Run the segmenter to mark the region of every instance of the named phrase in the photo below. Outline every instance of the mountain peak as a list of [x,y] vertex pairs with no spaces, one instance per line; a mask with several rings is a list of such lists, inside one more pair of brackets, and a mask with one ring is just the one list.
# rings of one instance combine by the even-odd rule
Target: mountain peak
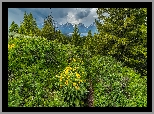
[[[73,32],[75,26],[74,25],[74,24],[67,22],[64,24],[59,24],[57,21],[54,26],[57,27],[56,30],[60,30],[63,34],[68,34]],[[94,21],[91,25],[87,26],[86,26],[82,23],[78,23],[77,26],[79,30],[79,33],[81,33],[80,35],[82,36],[83,35],[83,36],[87,34],[83,34],[84,33],[88,33],[88,32],[90,29],[93,34],[96,30],[96,25]]]

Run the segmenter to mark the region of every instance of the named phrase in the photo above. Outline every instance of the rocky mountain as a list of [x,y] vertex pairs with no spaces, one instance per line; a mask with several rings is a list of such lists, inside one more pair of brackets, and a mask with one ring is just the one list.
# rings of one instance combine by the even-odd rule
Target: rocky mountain
[[[80,35],[82,36],[86,36],[89,30],[91,30],[92,34],[97,33],[96,25],[94,21],[89,27],[88,25],[88,27],[83,24],[84,23],[80,23],[76,26],[78,26]],[[64,34],[66,34],[70,36],[72,35],[74,27],[74,25],[71,25],[73,24],[66,22],[68,23],[60,25],[59,23],[55,23],[54,26],[57,27],[56,30],[62,30],[60,31]]]
[[[56,30],[61,30],[62,33],[66,35],[71,36],[74,30],[72,29],[74,29],[74,25],[70,23],[68,23],[68,22],[64,24],[60,24],[57,22],[55,22],[54,25],[56,28]],[[86,26],[82,23],[80,23],[77,25],[79,29],[80,36],[87,36],[89,30],[91,30],[91,31],[94,36],[94,33],[97,33],[97,30],[95,22],[94,21],[91,25],[87,26]],[[43,26],[42,24],[41,29]]]

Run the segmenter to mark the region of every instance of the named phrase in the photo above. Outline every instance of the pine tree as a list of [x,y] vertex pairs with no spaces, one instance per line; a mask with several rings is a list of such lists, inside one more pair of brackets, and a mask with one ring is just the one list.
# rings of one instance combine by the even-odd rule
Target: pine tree
[[32,13],[30,13],[28,17],[29,17],[29,22],[30,20],[29,24],[30,23],[29,25],[31,25],[30,28],[30,32],[31,36],[37,35],[38,29],[39,29],[37,25],[36,21],[33,17]]
[[60,30],[57,30],[55,34],[56,34],[56,41],[61,42],[59,43],[67,44],[68,42],[66,38],[67,37],[63,35]]
[[20,26],[18,30],[18,33],[21,34],[25,34],[25,29],[22,22],[21,21]]
[[41,29],[37,28],[35,29],[36,35],[37,36],[41,36]]
[[23,21],[21,26],[24,31],[24,33],[23,31],[24,35],[28,35],[29,33],[29,28],[30,30],[29,25],[28,15],[25,10]]
[[71,41],[73,45],[78,46],[80,45],[80,37],[79,28],[78,30],[77,25],[75,25],[74,30],[72,36],[72,40]]
[[90,29],[88,32],[88,33],[87,37],[90,38],[92,38],[92,34]]
[[31,36],[38,35],[38,29],[36,21],[33,17],[32,13],[28,14],[25,12],[24,15],[23,21],[20,26],[19,31],[20,34],[29,35]]
[[13,21],[10,26],[9,28],[9,32],[16,32],[17,34],[19,27],[14,21]]
[[143,75],[146,75],[147,59],[147,19],[146,21],[147,16],[147,12],[146,8],[98,8],[97,12],[98,16],[99,19],[103,21],[103,24],[97,21],[96,20],[97,28],[99,33],[98,37],[102,39],[103,52],[106,52],[103,54],[109,54],[113,56],[119,60],[125,62],[125,64],[129,66],[130,67],[134,68],[138,71]]
[[93,37],[90,29],[88,32],[87,38],[86,36],[86,40],[84,46],[87,50],[88,49],[93,55],[101,54],[100,53],[102,50],[102,43],[101,45],[102,40],[99,38],[97,34],[93,34],[95,35]]
[[54,40],[55,38],[55,29],[53,25],[53,23],[52,16],[50,15],[46,18],[48,19],[44,19],[44,25],[42,29],[42,36],[48,39],[49,40]]
[[87,34],[85,42],[84,44],[86,48],[86,49],[90,49],[90,47],[92,39],[92,34],[90,29],[88,32],[88,36]]

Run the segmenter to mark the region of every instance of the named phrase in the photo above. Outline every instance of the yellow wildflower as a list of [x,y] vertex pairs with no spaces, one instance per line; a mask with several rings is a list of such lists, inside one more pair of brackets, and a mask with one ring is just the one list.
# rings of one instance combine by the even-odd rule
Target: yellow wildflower
[[75,68],[72,70],[75,71],[77,69]]
[[67,75],[70,69],[71,70],[73,69],[71,67],[66,67],[65,70],[65,74]]
[[76,86],[76,83],[73,83],[73,86]]
[[76,61],[73,57],[73,61],[75,62]]
[[68,80],[66,80],[65,84],[68,85]]
[[68,70],[66,69],[71,70],[73,69],[69,66],[64,69]]
[[78,83],[79,83],[79,84],[83,82],[81,79]]
[[14,44],[10,45],[8,43],[8,48],[11,48],[15,46]]
[[62,85],[59,86],[62,87]]
[[79,86],[75,86],[76,89],[79,90]]
[[66,76],[68,74],[69,70],[68,68],[65,72]]
[[60,77],[60,81],[62,81],[62,78],[64,77]]
[[66,78],[69,79],[71,77],[69,76]]
[[82,77],[76,72],[76,74],[77,78],[78,78]]
[[14,47],[16,45],[13,44],[10,46]]

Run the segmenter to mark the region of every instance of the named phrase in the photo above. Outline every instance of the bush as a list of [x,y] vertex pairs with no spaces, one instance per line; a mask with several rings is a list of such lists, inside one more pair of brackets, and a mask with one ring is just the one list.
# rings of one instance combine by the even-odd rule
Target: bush
[[147,88],[146,81],[147,81],[146,77],[142,77],[141,79],[140,75],[135,73],[132,69],[125,67],[123,67],[123,64],[119,62],[116,61],[116,60],[109,56],[108,57],[106,56],[103,57],[99,56],[94,56],[90,61],[89,71],[90,75],[93,79],[94,99],[94,105],[97,107],[146,107],[147,105]]
[[[84,68],[83,63],[80,59],[74,56],[76,52],[75,47],[70,45],[63,45],[58,43],[54,41],[52,42],[47,40],[43,38],[15,38],[9,40],[8,47],[8,101],[9,107],[15,106],[20,107],[39,107],[43,106],[50,107],[54,106],[59,107],[59,106],[63,107],[70,106],[84,106],[83,100],[86,96],[87,91],[86,89],[86,85],[84,82],[86,75]],[[65,70],[70,67],[75,70],[69,72],[71,73],[67,75],[63,74],[66,73]],[[71,62],[67,62],[69,58],[73,58]],[[60,80],[65,75],[65,80],[61,81]],[[62,77],[59,79],[58,75]],[[70,79],[67,79],[69,75]],[[61,84],[63,86],[61,89]]]
[[8,101],[9,107],[73,107],[84,107],[88,105],[86,101],[88,96],[89,80],[90,78],[92,81],[94,93],[94,107],[105,107],[109,106],[120,107],[147,107],[147,92],[146,77],[142,77],[131,69],[126,67],[124,67],[122,63],[118,62],[110,56],[99,56],[101,55],[94,56],[87,50],[83,48],[74,46],[69,44],[65,45],[57,42],[58,41],[49,41],[44,38],[26,38],[20,37],[18,38],[10,39],[8,45]]

